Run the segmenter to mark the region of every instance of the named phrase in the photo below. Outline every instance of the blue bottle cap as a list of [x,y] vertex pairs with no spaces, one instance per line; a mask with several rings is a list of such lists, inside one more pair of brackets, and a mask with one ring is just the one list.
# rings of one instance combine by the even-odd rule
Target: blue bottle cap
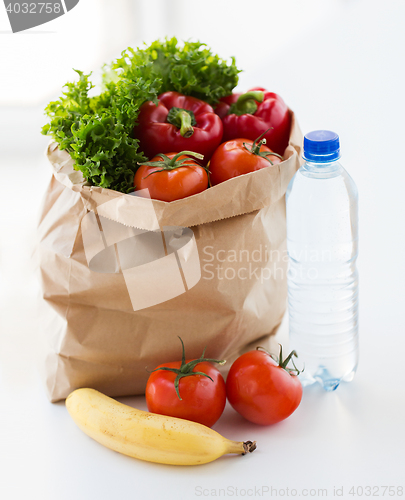
[[334,132],[326,130],[317,130],[309,133],[304,136],[303,151],[303,158],[308,161],[315,162],[329,162],[334,161],[340,158],[340,145],[339,136]]

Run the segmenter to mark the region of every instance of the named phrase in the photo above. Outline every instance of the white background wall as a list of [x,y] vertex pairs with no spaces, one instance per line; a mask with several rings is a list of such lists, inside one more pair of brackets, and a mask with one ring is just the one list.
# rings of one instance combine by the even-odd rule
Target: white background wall
[[137,46],[163,36],[175,36],[181,39],[199,39],[209,45],[223,57],[236,56],[238,64],[246,71],[241,77],[242,85],[249,85],[253,80],[252,71],[259,67],[269,84],[278,83],[273,75],[284,71],[282,67],[272,67],[271,62],[284,48],[300,44],[300,40],[308,36],[308,32],[322,24],[329,26],[340,23],[354,14],[352,9],[368,9],[379,2],[359,2],[355,0],[289,0],[285,1],[269,0],[257,0],[249,5],[242,0],[208,0],[202,1],[186,0],[80,0],[80,4],[67,14],[49,23],[15,35],[6,34],[10,28],[5,9],[0,9],[1,54],[0,59],[4,73],[0,85],[0,105],[30,105],[41,104],[55,95],[66,81],[74,77],[71,68],[79,68],[86,72],[96,69],[118,55],[126,46]]

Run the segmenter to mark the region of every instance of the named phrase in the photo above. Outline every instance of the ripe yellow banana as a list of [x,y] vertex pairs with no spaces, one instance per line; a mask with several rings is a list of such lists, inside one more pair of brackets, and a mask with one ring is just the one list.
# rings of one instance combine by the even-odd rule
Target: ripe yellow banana
[[73,391],[66,400],[66,406],[70,415],[81,430],[94,439],[105,446],[123,454],[143,460],[153,462],[177,465],[194,465],[208,463],[228,453],[243,454],[254,451],[257,443],[248,441],[243,443],[229,440],[206,426],[186,420],[145,412],[123,404],[93,389],[84,388]]

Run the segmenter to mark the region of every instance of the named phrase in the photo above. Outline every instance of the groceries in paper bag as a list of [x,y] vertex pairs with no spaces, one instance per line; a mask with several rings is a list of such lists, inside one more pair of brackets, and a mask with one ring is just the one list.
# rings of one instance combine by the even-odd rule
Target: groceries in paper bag
[[66,85],[63,96],[46,107],[49,122],[42,131],[54,140],[48,148],[48,158],[54,170],[45,198],[39,226],[39,255],[45,313],[43,325],[46,344],[44,377],[50,401],[64,400],[73,389],[89,386],[112,397],[144,393],[150,369],[178,355],[175,339],[181,336],[191,357],[198,357],[207,345],[207,357],[231,361],[252,345],[265,344],[281,323],[286,308],[286,237],[284,196],[289,182],[299,166],[301,135],[295,116],[278,95],[258,87],[244,93],[232,93],[238,82],[238,70],[234,60],[224,61],[202,44],[169,39],[138,50],[129,49],[104,71],[102,89],[96,96],[89,75],[78,72],[78,81]]

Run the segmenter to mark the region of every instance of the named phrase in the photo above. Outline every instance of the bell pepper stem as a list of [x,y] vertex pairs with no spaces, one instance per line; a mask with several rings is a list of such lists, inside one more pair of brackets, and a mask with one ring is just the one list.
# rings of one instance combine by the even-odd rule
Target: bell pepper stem
[[192,136],[194,132],[194,128],[193,128],[196,124],[194,113],[190,110],[185,109],[176,107],[172,107],[169,112],[167,116],[167,122],[170,123],[180,129],[180,133],[182,137],[188,138]]
[[179,118],[181,122],[180,133],[182,137],[188,138],[192,136],[194,132],[194,130],[191,124],[191,118],[190,114],[182,110],[179,114]]
[[240,95],[236,103],[232,104],[229,111],[229,114],[235,114],[239,116],[245,114],[253,114],[258,110],[257,102],[262,102],[264,98],[264,91],[250,91]]
[[264,98],[264,92],[262,91],[250,91],[240,95],[237,101],[238,104],[241,104],[246,101],[252,99],[258,102],[262,102]]

